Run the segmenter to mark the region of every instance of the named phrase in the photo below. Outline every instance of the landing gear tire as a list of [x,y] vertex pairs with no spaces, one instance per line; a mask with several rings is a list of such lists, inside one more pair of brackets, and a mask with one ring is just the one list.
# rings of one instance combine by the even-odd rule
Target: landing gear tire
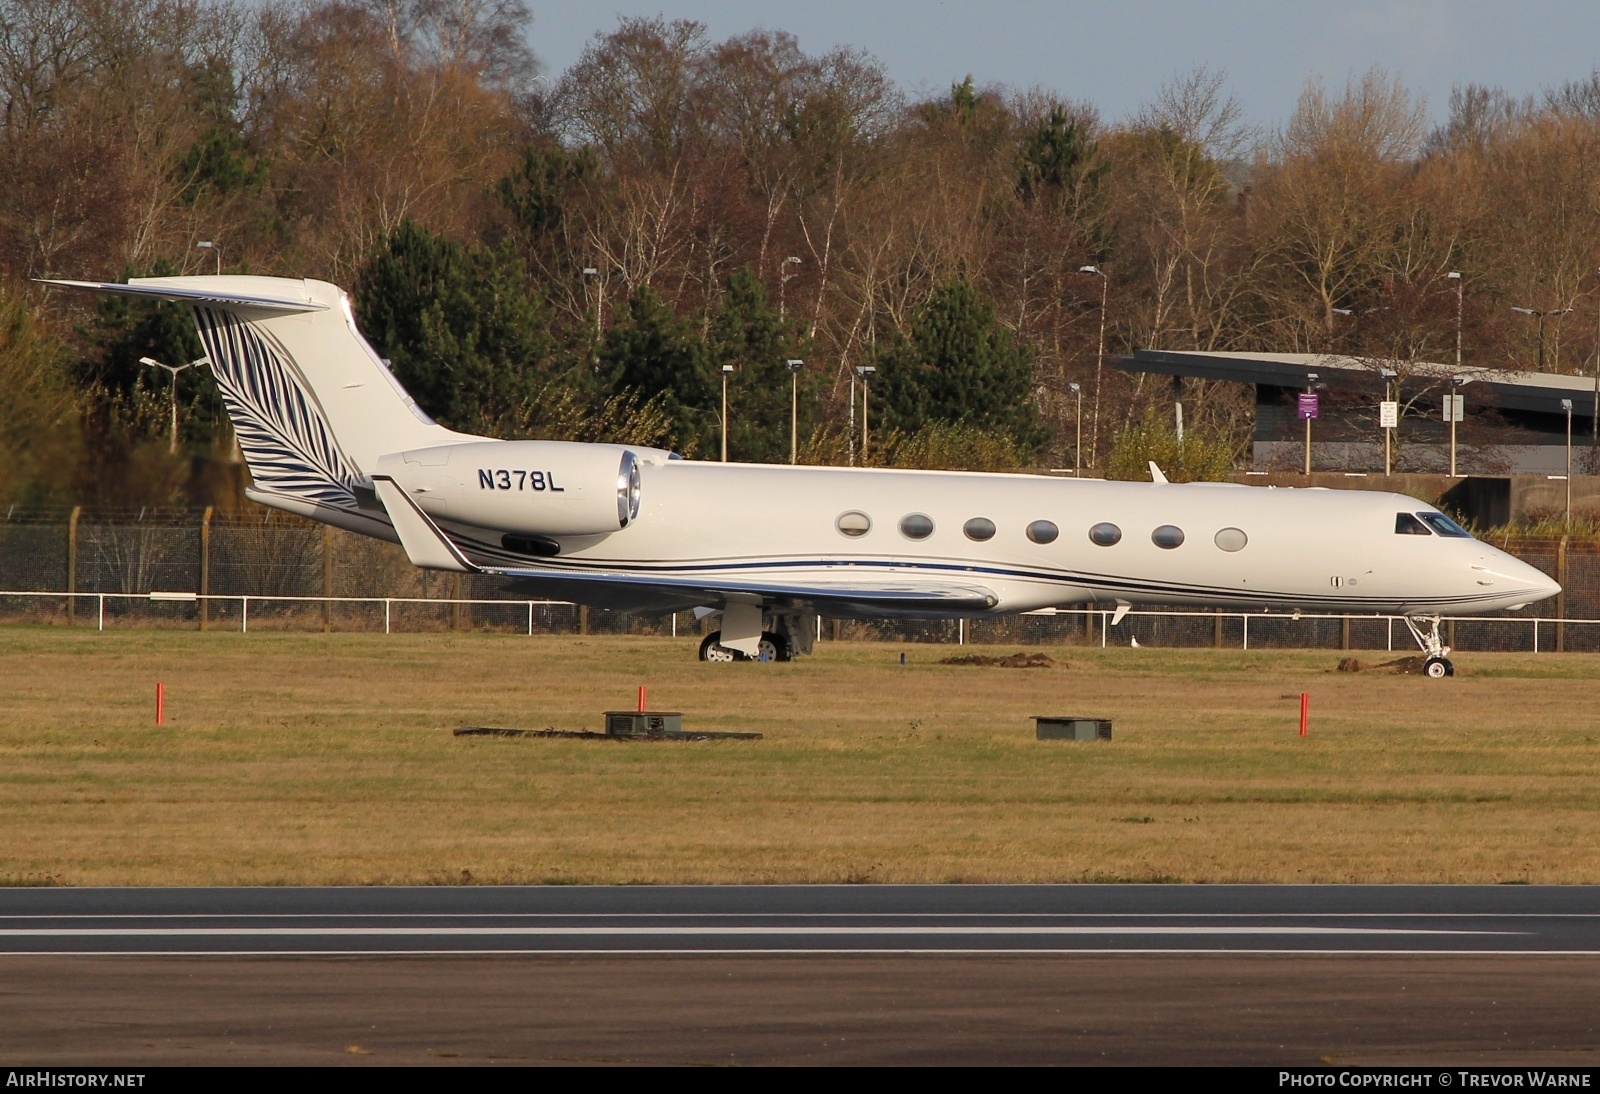
[[757,655],[753,657],[720,644],[721,630],[706,635],[699,647],[699,660],[718,663],[753,661],[790,661],[792,656],[788,642],[780,635],[773,632],[763,632],[759,642]]
[[700,644],[698,657],[700,661],[721,663],[748,660],[747,656],[733,649],[720,645],[721,631],[714,631],[705,637]]
[[1423,671],[1429,678],[1438,679],[1454,676],[1454,665],[1449,659],[1441,657],[1432,657],[1425,661]]

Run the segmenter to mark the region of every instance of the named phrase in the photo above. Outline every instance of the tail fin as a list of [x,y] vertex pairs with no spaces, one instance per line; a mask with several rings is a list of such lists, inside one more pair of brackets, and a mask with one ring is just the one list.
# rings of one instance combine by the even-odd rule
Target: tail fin
[[371,473],[380,455],[480,438],[457,434],[431,421],[412,400],[356,328],[346,293],[322,281],[240,276],[133,279],[128,285],[54,280],[47,283],[108,293],[174,301],[189,305],[254,482],[248,495],[267,504],[370,533],[372,518],[360,512],[363,498],[372,499]]

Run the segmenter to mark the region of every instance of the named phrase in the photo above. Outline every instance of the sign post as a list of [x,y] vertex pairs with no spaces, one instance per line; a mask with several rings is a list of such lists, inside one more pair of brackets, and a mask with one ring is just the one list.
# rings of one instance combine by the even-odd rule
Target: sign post
[[1451,478],[1457,477],[1457,423],[1464,421],[1464,397],[1456,393],[1444,395],[1443,417],[1450,426],[1450,449],[1449,474]]
[[1312,472],[1312,429],[1311,424],[1313,420],[1319,417],[1319,397],[1315,392],[1298,393],[1296,398],[1297,416],[1305,422],[1304,463],[1304,472],[1308,477]]
[[1398,427],[1398,402],[1386,399],[1380,403],[1380,426],[1384,432],[1385,464],[1385,476],[1392,475],[1392,431]]

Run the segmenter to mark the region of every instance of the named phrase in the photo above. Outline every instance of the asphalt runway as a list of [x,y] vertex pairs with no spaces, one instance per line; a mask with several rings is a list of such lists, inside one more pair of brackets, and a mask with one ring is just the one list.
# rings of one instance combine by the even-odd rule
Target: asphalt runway
[[1594,1065],[1600,1054],[1600,889],[1575,887],[1011,886],[237,889],[0,889],[0,1053],[9,1064],[287,1063],[1208,1063],[1310,1065],[1321,1063]]

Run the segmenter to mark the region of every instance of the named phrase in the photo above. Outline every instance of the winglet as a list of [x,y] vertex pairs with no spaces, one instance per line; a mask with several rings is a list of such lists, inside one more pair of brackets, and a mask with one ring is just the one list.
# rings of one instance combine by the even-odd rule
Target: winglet
[[415,565],[422,568],[467,573],[481,572],[480,568],[469,561],[432,520],[389,476],[373,476],[374,491],[383,505],[409,559]]
[[1152,483],[1159,484],[1168,484],[1169,480],[1153,459],[1152,461],[1147,461],[1151,475]]
[[1118,625],[1128,613],[1131,608],[1131,603],[1122,600],[1118,600],[1111,621],[1112,626]]

